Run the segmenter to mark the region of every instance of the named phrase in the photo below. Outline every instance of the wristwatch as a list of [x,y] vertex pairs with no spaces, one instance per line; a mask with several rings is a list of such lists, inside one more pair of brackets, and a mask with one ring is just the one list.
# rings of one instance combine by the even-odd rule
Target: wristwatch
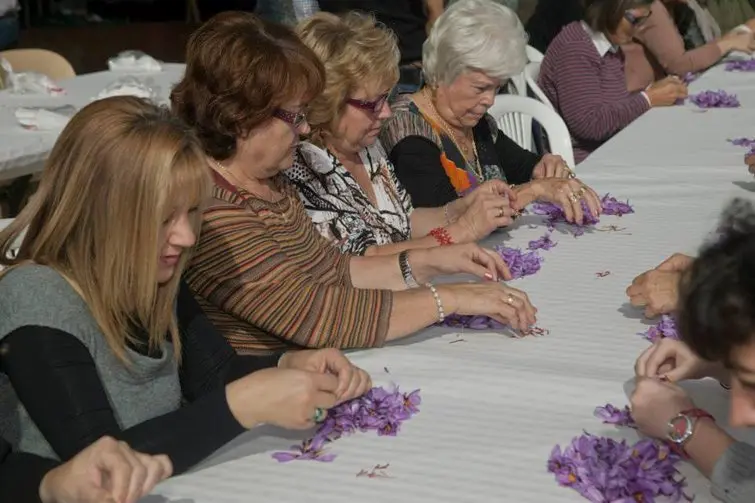
[[410,265],[408,259],[409,250],[404,250],[399,254],[398,258],[400,270],[403,278],[408,288],[418,288],[419,285],[414,276]]
[[671,419],[667,425],[667,439],[670,443],[672,450],[686,458],[688,457],[684,447],[686,443],[693,435],[697,420],[704,418],[714,420],[714,416],[702,409],[696,408],[682,411]]

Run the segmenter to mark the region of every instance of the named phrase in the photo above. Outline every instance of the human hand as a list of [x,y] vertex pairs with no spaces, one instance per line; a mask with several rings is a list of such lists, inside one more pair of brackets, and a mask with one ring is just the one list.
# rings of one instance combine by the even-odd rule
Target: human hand
[[682,272],[691,266],[695,258],[679,253],[675,253],[655,268],[636,277],[626,291],[632,305],[636,307],[645,307],[645,315],[650,318],[663,314],[667,314],[675,310],[678,300],[678,286]]
[[312,372],[335,375],[338,380],[338,387],[335,392],[337,403],[344,402],[362,395],[371,389],[372,383],[370,376],[363,370],[353,365],[340,350],[333,348],[329,349],[290,351],[283,355],[279,363],[279,368],[297,369]]
[[641,377],[637,379],[636,387],[630,399],[632,416],[640,432],[651,437],[664,440],[668,434],[668,422],[681,412],[694,408],[694,404],[683,389],[677,385],[670,382],[652,378]]
[[687,344],[678,340],[664,338],[657,341],[640,355],[635,364],[635,376],[652,378],[663,377],[670,381],[675,382],[692,379],[700,379],[706,377],[719,376],[719,364],[705,360],[695,354]]
[[[528,184],[534,199],[553,203],[558,205],[563,209],[567,222],[581,224],[585,221],[581,200],[584,200],[592,216],[597,218],[603,210],[600,199],[593,189],[584,184],[579,179],[547,178],[532,181]],[[514,205],[517,210],[523,209],[525,205],[529,203],[528,198],[519,197]]]
[[738,51],[750,54],[755,50],[755,40],[751,31],[741,30],[737,30],[735,29],[723,36],[717,43],[722,54],[726,54],[732,51]]
[[39,491],[40,497],[43,503],[134,503],[142,497],[150,493],[156,484],[172,475],[172,463],[166,455],[151,456],[134,451],[124,442],[117,441],[110,437],[102,437],[64,464],[48,472],[42,480]]
[[338,403],[339,378],[332,374],[285,368],[269,368],[252,373],[235,381],[226,386],[226,394],[230,410],[236,419],[244,428],[248,429],[263,423],[276,425],[288,429],[306,429],[314,426],[317,409],[328,410]]
[[663,106],[671,106],[676,104],[677,100],[686,98],[688,94],[687,86],[676,76],[669,76],[652,84],[646,91],[650,103],[652,107]]
[[680,253],[675,253],[666,259],[656,267],[657,270],[671,272],[682,272],[686,270],[691,266],[695,259],[694,257]]
[[534,168],[532,175],[533,179],[552,178],[574,178],[575,176],[572,170],[567,165],[561,156],[550,154],[545,154]]
[[745,156],[745,162],[748,166],[748,169],[751,174],[755,175],[755,153],[751,154],[749,154]]
[[508,267],[499,254],[492,250],[481,247],[474,243],[468,243],[424,249],[417,249],[409,251],[408,258],[416,279],[420,284],[428,282],[437,275],[465,273],[474,275],[491,281],[510,280],[512,277]]
[[509,287],[502,283],[466,283],[436,285],[440,297],[444,304],[453,306],[452,312],[462,315],[481,315],[488,316],[503,324],[507,324],[518,330],[525,332],[536,322],[536,314],[537,310],[531,303],[526,293],[517,289]]

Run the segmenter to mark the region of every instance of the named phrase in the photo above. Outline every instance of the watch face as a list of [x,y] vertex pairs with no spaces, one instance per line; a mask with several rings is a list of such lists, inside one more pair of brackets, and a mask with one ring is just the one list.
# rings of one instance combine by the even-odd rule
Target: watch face
[[689,436],[691,432],[691,422],[689,418],[683,415],[678,415],[668,422],[668,439],[673,442],[679,444],[685,441]]

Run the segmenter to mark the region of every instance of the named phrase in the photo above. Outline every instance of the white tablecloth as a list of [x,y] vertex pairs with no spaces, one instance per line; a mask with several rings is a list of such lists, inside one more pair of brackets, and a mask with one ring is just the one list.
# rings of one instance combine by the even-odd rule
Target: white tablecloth
[[[650,111],[578,167],[579,176],[602,193],[609,192],[634,204],[637,213],[620,218],[604,217],[600,225],[617,224],[627,229],[623,233],[593,232],[578,238],[554,233],[558,246],[547,252],[540,272],[515,284],[526,291],[539,309],[539,325],[551,331],[542,338],[512,339],[498,333],[461,333],[466,342],[448,344],[459,336],[450,330],[436,328],[386,348],[352,353],[352,361],[369,371],[379,386],[394,381],[406,390],[421,388],[421,413],[404,424],[397,438],[360,434],[336,441],[330,449],[340,455],[333,463],[295,462],[279,465],[269,454],[295,442],[270,429],[250,432],[222,450],[205,468],[162,484],[155,492],[171,501],[206,503],[319,501],[331,503],[374,502],[576,502],[585,501],[570,489],[560,487],[545,467],[551,449],[584,431],[636,440],[636,434],[603,425],[592,416],[595,407],[609,402],[622,407],[628,402],[623,386],[632,376],[635,357],[650,344],[637,334],[648,327],[640,312],[628,306],[625,289],[636,274],[654,266],[675,251],[693,252],[712,228],[724,203],[732,197],[750,197],[755,185],[743,164],[744,149],[727,144],[726,138],[755,134],[755,74],[729,74],[715,69],[695,83],[693,89],[724,88],[738,92],[745,107],[735,110],[711,110],[702,114],[684,106]],[[725,423],[727,395],[716,383],[700,382],[708,397],[698,404],[709,408]],[[544,234],[544,227],[529,228],[528,216],[508,236],[499,235],[490,240],[520,246]],[[683,468],[698,502],[712,501],[706,480],[688,465]],[[389,479],[356,478],[357,471],[390,462]],[[596,272],[609,270],[612,274],[598,279]],[[163,501],[154,496],[144,501]]]
[[[41,171],[43,162],[48,156],[58,136],[61,131],[32,131],[23,129],[17,122],[14,115],[15,109],[19,107],[57,107],[70,104],[80,108],[91,102],[105,87],[122,77],[130,76],[126,73],[105,71],[77,76],[72,79],[59,82],[60,86],[68,92],[63,96],[15,95],[7,91],[0,91],[0,180],[5,180]],[[159,87],[161,97],[166,101],[172,88],[183,76],[184,64],[163,64],[163,71],[158,73],[147,73],[131,75],[142,80],[151,82],[150,86]]]

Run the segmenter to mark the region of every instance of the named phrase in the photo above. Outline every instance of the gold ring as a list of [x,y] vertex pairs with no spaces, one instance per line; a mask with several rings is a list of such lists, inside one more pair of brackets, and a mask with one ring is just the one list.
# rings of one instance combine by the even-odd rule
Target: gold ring
[[576,194],[581,198],[585,193],[587,189],[586,188],[585,186],[582,186],[577,192]]
[[510,305],[513,305],[514,301],[514,299],[513,295],[509,294],[506,300],[506,303]]
[[498,217],[503,217],[505,214],[505,212],[503,208],[500,208],[499,210]]
[[580,197],[575,193],[571,193],[568,197],[569,199],[572,203],[576,203],[579,201]]
[[575,174],[568,165],[565,164],[565,169],[567,172],[567,177],[568,179],[572,179],[576,178],[576,176]]

